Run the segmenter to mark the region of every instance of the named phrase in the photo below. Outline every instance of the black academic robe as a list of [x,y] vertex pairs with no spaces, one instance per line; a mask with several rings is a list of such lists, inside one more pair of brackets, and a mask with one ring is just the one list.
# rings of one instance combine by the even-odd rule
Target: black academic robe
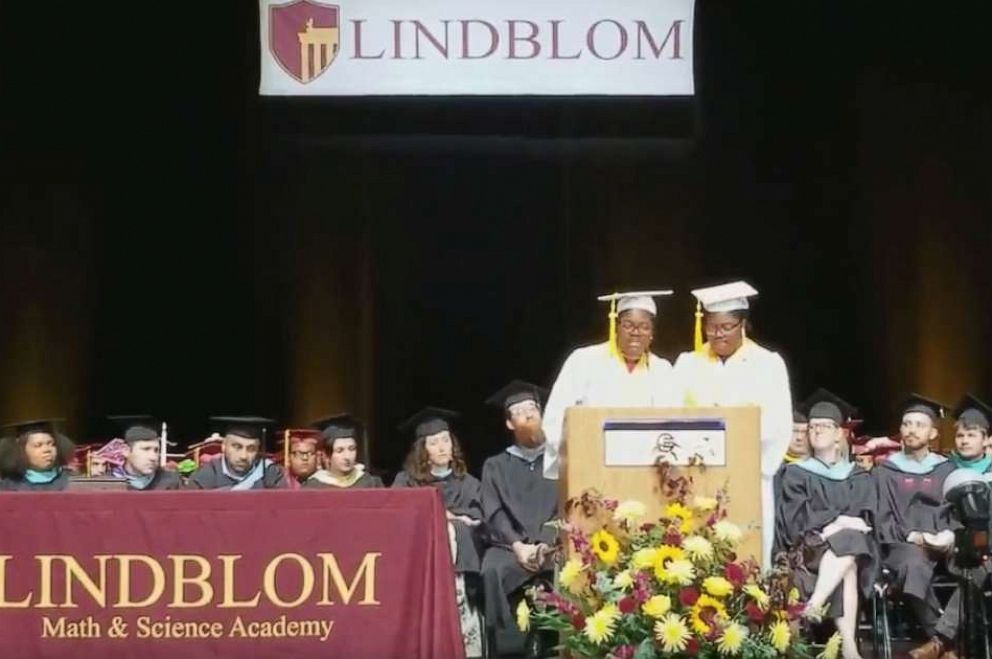
[[69,474],[66,470],[62,470],[58,476],[53,480],[47,483],[31,483],[23,479],[5,478],[0,480],[0,490],[13,491],[31,491],[35,492],[48,491],[62,491],[67,488],[70,478]]
[[[787,465],[779,471],[775,523],[774,554],[807,546],[807,555],[817,551],[818,533],[842,515],[859,518],[872,527],[876,516],[877,494],[875,482],[868,472],[855,465],[845,478],[838,479],[815,473],[795,463]],[[855,556],[859,567],[858,584],[864,597],[869,598],[879,570],[879,548],[872,534],[843,529],[829,536],[820,550],[828,548],[837,556]],[[812,565],[795,572],[793,576],[804,597],[811,595],[816,584],[816,571]],[[843,614],[842,590],[838,587],[832,594],[828,616],[837,617]]]
[[181,478],[177,472],[166,469],[158,469],[154,477],[147,487],[140,490],[129,486],[127,490],[132,491],[176,490],[182,488]]
[[312,476],[302,484],[302,488],[313,489],[350,489],[357,488],[361,489],[368,488],[383,488],[384,484],[380,477],[365,473],[360,477],[351,485],[343,487],[324,482],[313,477]]
[[912,531],[935,533],[952,528],[949,507],[943,500],[942,489],[944,480],[955,467],[949,460],[933,467],[928,473],[918,474],[902,471],[890,458],[881,462],[871,471],[878,488],[878,513],[876,519],[876,533],[882,548],[882,565],[892,573],[892,586],[910,597],[910,602],[926,634],[932,637],[937,622],[939,603],[931,586],[935,568],[941,558],[938,554],[906,541]]
[[510,547],[515,542],[554,544],[558,531],[544,524],[556,518],[558,503],[558,481],[543,478],[543,455],[531,462],[505,452],[486,460],[482,473],[482,507],[486,531],[491,545],[485,554],[482,564],[482,576],[484,585],[486,621],[494,635],[499,650],[506,652],[516,651],[523,645],[523,638],[516,629],[514,616],[510,607],[510,596],[536,576],[520,566]]
[[[483,517],[481,502],[481,482],[469,473],[462,478],[457,478],[453,474],[444,478],[436,479],[429,485],[439,489],[446,510],[454,515],[464,516],[481,522]],[[457,556],[455,562],[455,571],[461,573],[468,572],[479,573],[481,566],[481,538],[478,526],[473,527],[456,520],[451,523],[454,529],[457,548]],[[394,480],[391,487],[417,487],[422,485],[413,482],[407,472],[401,470]]]
[[[222,468],[222,458],[216,458],[203,465],[190,476],[185,485],[186,489],[231,489],[238,481],[226,475]],[[284,472],[279,465],[271,464],[266,467],[264,477],[252,484],[251,490],[266,489],[280,489],[285,487]]]

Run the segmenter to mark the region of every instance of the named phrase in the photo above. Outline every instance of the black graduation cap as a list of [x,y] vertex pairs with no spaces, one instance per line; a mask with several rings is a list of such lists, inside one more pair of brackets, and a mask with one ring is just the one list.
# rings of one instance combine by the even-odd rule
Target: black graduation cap
[[793,409],[793,424],[803,424],[808,422],[808,419],[804,412],[798,409]]
[[4,434],[14,434],[18,436],[29,433],[38,432],[43,432],[55,435],[64,421],[64,419],[58,418],[50,418],[48,419],[39,419],[10,423],[0,426],[0,431]]
[[541,405],[543,400],[548,394],[547,390],[534,384],[520,380],[514,380],[486,399],[486,404],[506,410],[517,403],[529,400]]
[[460,416],[458,412],[441,408],[428,406],[422,409],[400,424],[399,429],[404,432],[413,432],[417,439],[450,430],[450,423]]
[[959,402],[952,414],[958,422],[964,425],[971,426],[976,426],[981,428],[988,432],[992,423],[992,407],[982,401],[973,395],[969,393]]
[[914,412],[926,414],[936,421],[944,417],[946,412],[947,406],[941,403],[915,393],[910,393],[900,407],[903,415]]
[[275,426],[276,422],[268,418],[252,416],[218,416],[210,418],[211,424],[220,432],[250,439],[264,440],[267,431]]
[[833,421],[839,425],[843,425],[849,422],[857,412],[856,407],[825,388],[819,388],[803,402],[802,407],[809,419],[818,418],[825,418]]
[[360,421],[348,413],[339,413],[315,421],[310,425],[321,432],[321,439],[325,442],[332,442],[337,439],[350,438],[354,438],[358,443],[361,433],[361,425]]
[[140,441],[159,440],[162,423],[157,418],[150,415],[115,415],[107,417],[109,421],[114,422],[124,430],[123,440],[129,444]]

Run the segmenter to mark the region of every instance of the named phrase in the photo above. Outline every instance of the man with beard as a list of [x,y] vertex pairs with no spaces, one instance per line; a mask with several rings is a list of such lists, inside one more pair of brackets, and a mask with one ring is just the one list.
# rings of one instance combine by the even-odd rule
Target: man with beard
[[556,480],[559,473],[559,457],[566,409],[575,406],[650,407],[668,407],[678,405],[670,362],[651,353],[657,309],[654,297],[671,295],[671,291],[618,293],[598,298],[611,303],[609,318],[609,341],[576,349],[567,358],[553,386],[543,419],[543,428],[547,441],[547,453],[544,460],[544,476]]
[[948,508],[943,501],[942,489],[944,480],[955,466],[945,458],[930,451],[930,444],[938,438],[937,423],[946,410],[942,404],[913,393],[904,403],[900,432],[902,449],[877,465],[871,473],[876,481],[878,492],[878,511],[874,526],[882,551],[882,565],[892,573],[892,588],[904,594],[928,638],[934,637],[940,605],[931,586],[935,568],[953,545],[954,537],[951,527]]
[[[992,472],[992,459],[986,453],[985,448],[992,419],[992,407],[969,394],[959,404],[955,410],[955,449],[949,460],[959,469],[971,470],[982,475]],[[957,655],[952,649],[960,628],[961,618],[961,590],[956,588],[936,625],[936,634],[924,645],[910,652],[912,659],[956,659]],[[985,582],[989,574],[987,562],[973,571],[971,577],[979,586]]]
[[558,481],[544,478],[545,438],[541,428],[541,390],[535,385],[521,381],[514,381],[489,398],[486,402],[503,410],[505,427],[513,434],[513,443],[503,452],[486,460],[482,472],[482,512],[491,545],[482,562],[487,630],[499,653],[520,652],[524,639],[515,624],[510,601],[536,576],[547,569],[557,530],[546,524],[556,517],[558,500]]
[[160,429],[162,424],[150,415],[138,416],[110,416],[109,420],[120,425],[124,431],[123,439],[126,445],[123,452],[124,464],[111,470],[111,476],[127,480],[129,490],[138,491],[165,490],[174,490],[180,488],[180,479],[177,473],[162,468],[161,444]]
[[193,489],[223,489],[235,491],[262,489],[285,488],[285,482],[282,469],[265,456],[264,441],[267,432],[276,423],[272,420],[259,417],[212,417],[211,422],[221,428],[223,433],[222,456],[205,463],[190,476],[185,487]]

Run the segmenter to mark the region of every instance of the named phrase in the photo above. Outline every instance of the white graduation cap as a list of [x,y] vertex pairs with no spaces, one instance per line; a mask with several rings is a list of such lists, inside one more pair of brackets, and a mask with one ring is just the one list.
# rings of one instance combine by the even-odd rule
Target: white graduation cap
[[758,291],[743,280],[715,286],[697,289],[690,291],[698,299],[695,315],[694,342],[694,349],[699,352],[704,345],[702,334],[702,309],[709,313],[720,313],[744,310],[749,308],[748,298],[758,295]]
[[[653,315],[657,316],[657,307],[653,297],[669,296],[673,294],[673,290],[656,290],[654,291],[641,291],[618,293],[600,296],[596,299],[600,301],[606,301],[611,302],[611,321],[613,313],[619,314],[629,310],[636,309],[643,310]],[[615,304],[615,311],[612,309]]]

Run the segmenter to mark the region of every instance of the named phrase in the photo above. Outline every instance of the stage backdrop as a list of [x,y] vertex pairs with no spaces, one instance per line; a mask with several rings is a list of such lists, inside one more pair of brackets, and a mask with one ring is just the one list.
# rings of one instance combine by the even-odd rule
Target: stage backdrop
[[136,498],[125,493],[83,493],[67,495],[16,493],[0,497],[0,646],[5,657],[191,659],[238,657],[403,657],[427,659],[464,656],[455,601],[453,576],[444,511],[436,490],[427,488],[402,491],[148,493]]
[[302,0],[286,2],[260,0],[261,77],[260,92],[266,95],[619,95],[660,96],[693,95],[693,0],[629,0],[599,3],[564,0],[505,0],[496,3],[481,0],[344,0],[339,4]]

